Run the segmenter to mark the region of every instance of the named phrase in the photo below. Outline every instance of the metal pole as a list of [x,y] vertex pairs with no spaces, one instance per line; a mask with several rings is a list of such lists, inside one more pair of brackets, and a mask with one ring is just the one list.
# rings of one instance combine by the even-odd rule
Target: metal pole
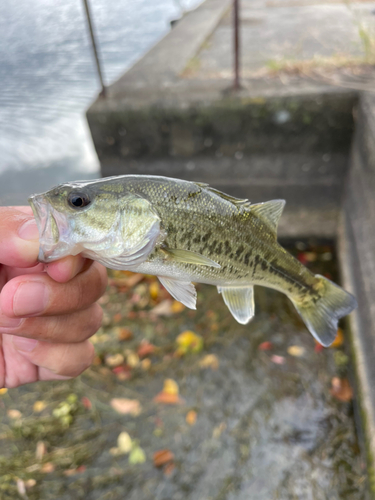
[[240,67],[239,69],[240,64],[239,57],[240,59],[239,52],[239,0],[233,0],[233,12],[234,34],[234,84],[233,86],[234,90],[238,90],[241,88],[240,83]]
[[97,47],[94,34],[93,25],[91,20],[91,16],[88,1],[90,0],[83,0],[85,8],[87,20],[89,28],[91,39],[94,54],[96,62],[97,69],[99,77],[102,90],[101,89],[100,95],[105,98],[106,93],[106,89],[104,84],[103,77],[101,69],[100,62],[98,54]]

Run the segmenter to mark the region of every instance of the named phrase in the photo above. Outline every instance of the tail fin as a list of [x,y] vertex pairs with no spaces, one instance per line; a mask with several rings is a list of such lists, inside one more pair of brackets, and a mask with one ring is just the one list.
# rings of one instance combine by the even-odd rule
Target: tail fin
[[319,343],[327,347],[333,342],[337,334],[338,320],[342,317],[348,314],[357,307],[356,299],[350,294],[334,283],[320,275],[315,276],[319,281],[318,286],[322,291],[322,295],[315,303],[312,299],[311,302],[301,304],[292,299],[293,303],[305,324],[310,332]]

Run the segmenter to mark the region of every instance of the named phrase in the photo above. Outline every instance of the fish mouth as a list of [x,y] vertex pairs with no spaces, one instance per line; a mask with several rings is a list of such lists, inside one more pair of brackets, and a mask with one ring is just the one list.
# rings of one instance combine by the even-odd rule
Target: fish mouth
[[29,198],[29,203],[32,209],[36,222],[39,233],[39,240],[40,244],[38,258],[39,262],[48,263],[59,259],[71,253],[71,245],[68,244],[60,239],[61,232],[66,232],[67,224],[64,216],[53,209],[46,199],[43,195],[34,195]]

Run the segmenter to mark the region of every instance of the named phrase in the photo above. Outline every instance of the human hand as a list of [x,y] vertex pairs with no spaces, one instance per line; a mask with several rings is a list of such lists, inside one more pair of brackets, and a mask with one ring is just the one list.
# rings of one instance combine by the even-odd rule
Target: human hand
[[91,364],[94,354],[94,348],[88,338],[95,333],[100,326],[102,318],[102,310],[95,301],[104,293],[107,282],[107,275],[104,267],[79,255],[74,257],[70,256],[47,265],[37,262],[39,245],[37,228],[31,210],[27,207],[0,207],[0,387],[12,388],[24,384],[41,380],[52,380],[70,378],[78,375]]

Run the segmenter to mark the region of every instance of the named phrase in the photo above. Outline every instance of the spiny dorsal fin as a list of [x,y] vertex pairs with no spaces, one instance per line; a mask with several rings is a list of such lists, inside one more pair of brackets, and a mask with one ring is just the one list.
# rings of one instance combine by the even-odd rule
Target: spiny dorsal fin
[[208,191],[215,194],[225,200],[230,202],[239,207],[249,208],[251,204],[248,199],[243,199],[237,198],[222,192],[216,189],[211,187],[207,184],[196,182],[197,186],[205,188]]
[[272,231],[276,234],[277,228],[278,223],[285,205],[285,200],[280,199],[278,200],[272,200],[267,202],[251,205],[251,213],[258,217],[269,226]]

